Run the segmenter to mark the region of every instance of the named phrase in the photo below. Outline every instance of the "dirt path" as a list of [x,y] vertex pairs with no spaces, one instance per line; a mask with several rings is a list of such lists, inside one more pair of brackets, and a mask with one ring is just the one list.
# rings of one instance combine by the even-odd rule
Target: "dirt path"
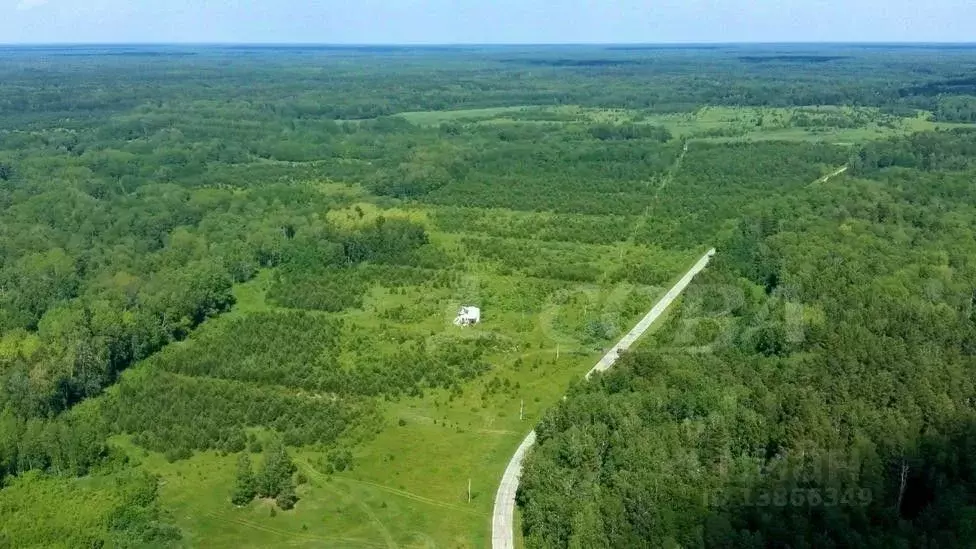
[[[514,520],[515,500],[523,460],[529,449],[535,443],[536,435],[532,430],[519,446],[506,468],[496,495],[492,519],[492,549],[514,549]],[[638,323],[635,327],[622,338],[586,375],[587,380],[595,372],[602,372],[612,367],[621,351],[625,351],[644,334],[653,323],[687,287],[695,276],[705,268],[716,251],[711,249],[670,289]]]
[[[680,168],[689,149],[690,141],[686,140],[683,145],[682,150],[671,166],[663,176],[660,183],[654,191],[653,203],[657,204],[661,192],[669,185]],[[652,206],[648,205],[644,210],[643,214],[638,218],[630,232],[629,243],[635,244],[638,233],[646,223],[648,217]]]
[[833,172],[824,176],[817,181],[817,183],[825,183],[829,181],[829,180],[846,172],[850,168],[846,165]]
[[326,476],[318,471],[307,460],[301,459],[296,462],[308,475],[311,479],[316,480],[320,487],[325,488],[356,505],[369,519],[377,529],[383,538],[387,549],[398,549],[399,547],[385,525],[365,502],[350,493],[345,493],[339,490],[334,486],[328,486],[329,480]]
[[686,140],[683,145],[682,151],[666,174],[657,190],[655,197],[673,180],[675,174],[678,172],[689,149],[690,142]]

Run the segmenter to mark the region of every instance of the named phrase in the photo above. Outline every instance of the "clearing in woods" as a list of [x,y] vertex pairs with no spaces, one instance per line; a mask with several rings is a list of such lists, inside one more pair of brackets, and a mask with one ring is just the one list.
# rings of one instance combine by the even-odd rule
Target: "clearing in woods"
[[[431,242],[465,256],[465,275],[443,289],[422,285],[393,288],[374,285],[362,307],[337,314],[351,331],[389,333],[393,326],[411,333],[490,340],[494,349],[488,357],[494,369],[480,379],[463,384],[461,393],[443,389],[429,390],[421,397],[405,397],[386,403],[382,421],[387,425],[354,449],[353,470],[327,473],[326,453],[309,449],[293,450],[294,459],[309,481],[298,488],[299,502],[293,511],[272,513],[272,504],[257,502],[239,509],[226,501],[233,482],[235,456],[203,451],[186,460],[169,463],[158,454],[140,450],[123,437],[116,439],[142,467],[162,476],[161,499],[174,512],[176,523],[209,547],[262,547],[284,544],[312,547],[327,543],[332,547],[485,547],[488,543],[492,501],[502,470],[514,447],[548,407],[560,399],[570,381],[583,375],[621,332],[636,323],[697,252],[669,252],[632,243],[567,245],[558,241],[533,243],[541,255],[527,258],[532,269],[540,261],[586,262],[604,280],[639,255],[668,273],[660,285],[599,282],[574,282],[522,276],[499,264],[499,258],[480,255],[460,246],[486,245],[483,234],[440,232],[429,222]],[[208,329],[257,313],[284,310],[268,301],[265,294],[274,281],[266,271],[252,281],[235,287],[237,301],[232,312],[210,322]],[[375,216],[407,216],[417,219],[436,217],[436,209],[384,210],[367,202],[331,214],[336,220]],[[450,323],[459,303],[481,303],[484,316],[482,324],[462,329]],[[484,216],[547,223],[551,215],[484,209]],[[522,239],[490,237],[493,245],[523,246],[529,242]],[[259,439],[267,439],[263,430],[253,431]],[[470,478],[472,491],[469,503],[467,489]]]

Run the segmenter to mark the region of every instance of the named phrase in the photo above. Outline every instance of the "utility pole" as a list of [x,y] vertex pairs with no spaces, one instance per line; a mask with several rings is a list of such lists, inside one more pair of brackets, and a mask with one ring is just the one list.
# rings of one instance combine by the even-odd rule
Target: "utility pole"
[[520,411],[520,420],[521,422],[524,418],[524,399],[521,400]]
[[471,480],[469,477],[468,482],[468,502],[470,505],[471,497]]

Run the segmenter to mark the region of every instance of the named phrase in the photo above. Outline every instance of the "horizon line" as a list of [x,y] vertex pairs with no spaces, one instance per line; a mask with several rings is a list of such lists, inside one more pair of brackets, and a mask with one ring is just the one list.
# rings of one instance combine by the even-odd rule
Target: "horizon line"
[[493,47],[509,46],[520,47],[573,46],[703,46],[782,45],[969,45],[976,46],[976,41],[931,41],[919,40],[897,41],[764,41],[675,41],[653,42],[628,41],[618,42],[587,41],[581,42],[349,42],[279,41],[161,41],[139,42],[116,41],[46,42],[0,42],[0,47],[46,47],[101,46],[316,46],[343,47]]

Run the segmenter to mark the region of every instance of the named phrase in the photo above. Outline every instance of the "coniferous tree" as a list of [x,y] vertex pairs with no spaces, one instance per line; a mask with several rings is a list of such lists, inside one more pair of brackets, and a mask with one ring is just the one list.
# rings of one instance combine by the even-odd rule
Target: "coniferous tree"
[[288,510],[293,508],[298,499],[295,490],[294,483],[291,476],[287,476],[280,487],[280,491],[276,497],[276,502],[279,507],[284,510]]
[[255,496],[257,492],[256,485],[256,480],[251,465],[250,459],[248,453],[244,452],[238,457],[237,466],[237,474],[235,486],[231,499],[234,505],[242,506],[248,504]]
[[262,497],[278,497],[287,486],[291,485],[293,491],[293,485],[291,481],[291,475],[295,472],[296,468],[283,444],[280,440],[275,440],[268,447],[262,469],[258,476],[258,494]]

